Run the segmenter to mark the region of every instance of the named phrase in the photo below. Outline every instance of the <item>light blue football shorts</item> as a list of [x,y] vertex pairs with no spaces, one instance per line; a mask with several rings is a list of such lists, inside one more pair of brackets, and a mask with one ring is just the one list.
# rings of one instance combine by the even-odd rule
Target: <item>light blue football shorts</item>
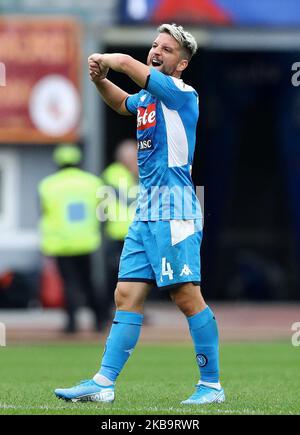
[[200,285],[201,278],[200,271],[200,250],[202,239],[202,220],[196,220],[147,221],[134,221],[131,225],[125,241],[120,260],[118,281],[148,282],[154,284],[160,288],[165,288],[183,283],[191,282],[195,285]]

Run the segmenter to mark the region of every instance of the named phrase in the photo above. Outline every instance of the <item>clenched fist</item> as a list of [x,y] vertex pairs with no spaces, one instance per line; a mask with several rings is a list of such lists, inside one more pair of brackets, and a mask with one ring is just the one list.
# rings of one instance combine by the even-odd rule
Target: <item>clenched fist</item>
[[98,53],[94,53],[88,57],[88,62],[90,79],[94,82],[97,82],[106,78],[109,69],[107,66],[103,65],[102,58],[103,55]]

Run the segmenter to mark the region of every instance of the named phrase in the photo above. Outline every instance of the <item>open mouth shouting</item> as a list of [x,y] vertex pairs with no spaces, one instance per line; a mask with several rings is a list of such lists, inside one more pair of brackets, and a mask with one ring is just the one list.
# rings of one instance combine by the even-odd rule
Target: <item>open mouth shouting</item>
[[157,59],[158,58],[153,58],[151,62],[152,66],[154,67],[158,67],[162,65],[162,62]]

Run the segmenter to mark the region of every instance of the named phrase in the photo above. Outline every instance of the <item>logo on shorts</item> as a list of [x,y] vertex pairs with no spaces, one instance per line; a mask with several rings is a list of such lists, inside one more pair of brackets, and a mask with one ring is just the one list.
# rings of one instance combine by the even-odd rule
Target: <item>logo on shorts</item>
[[143,130],[147,129],[156,125],[156,103],[151,103],[153,104],[149,104],[146,108],[142,107],[139,107],[137,111],[137,130]]
[[197,354],[196,358],[197,360],[198,365],[199,367],[203,367],[206,366],[208,361],[207,357],[203,354]]
[[188,265],[185,264],[180,274],[180,276],[186,275],[184,276],[192,275],[192,273]]

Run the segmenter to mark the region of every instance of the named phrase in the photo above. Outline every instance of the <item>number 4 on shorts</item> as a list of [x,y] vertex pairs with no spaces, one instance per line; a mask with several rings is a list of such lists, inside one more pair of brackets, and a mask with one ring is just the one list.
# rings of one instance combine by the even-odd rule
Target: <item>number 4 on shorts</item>
[[169,262],[167,262],[166,257],[163,257],[162,260],[162,276],[166,276],[166,274],[169,278],[169,280],[173,280],[173,273],[174,273]]

